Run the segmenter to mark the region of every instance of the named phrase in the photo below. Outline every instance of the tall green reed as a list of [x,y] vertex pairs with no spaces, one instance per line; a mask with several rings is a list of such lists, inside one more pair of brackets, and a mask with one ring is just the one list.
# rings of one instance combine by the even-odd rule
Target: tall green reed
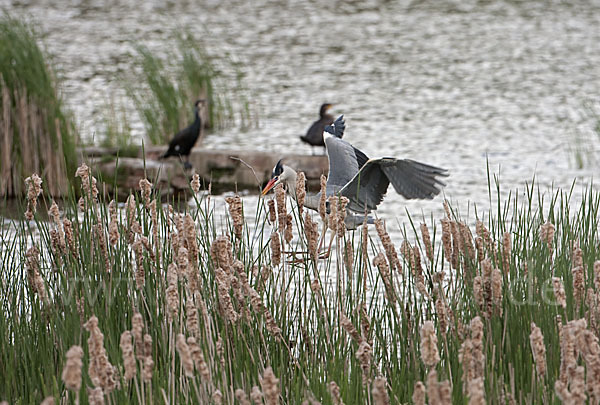
[[[67,351],[73,344],[84,347],[83,387],[93,387],[85,321],[96,315],[110,363],[116,366],[121,388],[105,395],[111,402],[213,402],[234,403],[236,389],[250,395],[254,386],[266,395],[269,366],[278,380],[279,399],[286,403],[300,403],[305,400],[334,403],[330,383],[335,382],[345,403],[381,403],[383,390],[393,403],[409,403],[420,381],[432,392],[447,386],[433,383],[447,381],[451,403],[466,403],[481,381],[486,402],[558,402],[554,383],[561,379],[559,325],[584,317],[597,340],[596,303],[586,288],[594,286],[594,264],[598,256],[598,194],[590,188],[576,204],[571,192],[542,193],[533,185],[503,201],[498,184],[490,187],[491,205],[485,218],[462,218],[448,204],[445,218],[431,218],[418,225],[410,216],[401,238],[389,244],[384,227],[378,229],[379,236],[353,232],[326,231],[313,214],[325,246],[333,236],[333,248],[329,256],[310,257],[305,229],[311,226],[290,199],[271,220],[264,198],[249,208],[240,200],[229,200],[229,215],[214,206],[215,195],[198,194],[181,210],[158,203],[154,190],[133,195],[129,203],[112,213],[102,194],[95,200],[92,177],[81,176],[89,187],[82,192],[81,209],[74,200],[63,202],[61,217],[72,220],[73,242],[62,248],[56,242],[60,226],[37,215],[33,222],[15,221],[9,231],[2,231],[2,253],[0,337],[5,348],[0,355],[4,383],[0,387],[0,398],[30,403],[50,396],[74,399],[60,379]],[[152,374],[147,382],[142,378],[143,364],[138,361],[135,379],[126,380],[119,342],[122,332],[131,330],[134,313],[141,314],[145,331],[151,338]],[[49,297],[46,303],[40,300],[26,275],[25,253],[34,243],[41,252],[40,271]],[[531,321],[540,328],[546,352],[547,372],[542,376],[537,374],[530,344]],[[196,356],[196,368],[186,374],[186,351],[177,342],[179,333],[199,347],[203,360]],[[581,260],[585,273],[583,297],[573,285],[573,267]],[[559,306],[552,287],[552,276],[562,280],[566,294],[566,307]],[[425,321],[433,323],[433,347],[425,347]],[[477,361],[467,370],[467,353],[478,353],[482,365],[477,376]],[[282,258],[278,261],[270,239],[278,233]],[[553,237],[539,233],[548,222],[556,227]],[[109,229],[115,225],[119,235],[111,241]],[[593,367],[575,359],[592,376]],[[431,361],[431,351],[439,353],[439,361]],[[83,403],[88,399],[84,388],[79,392]],[[288,225],[293,228],[292,238],[286,240]],[[480,319],[481,336],[474,332]],[[135,354],[143,357],[136,341]]]

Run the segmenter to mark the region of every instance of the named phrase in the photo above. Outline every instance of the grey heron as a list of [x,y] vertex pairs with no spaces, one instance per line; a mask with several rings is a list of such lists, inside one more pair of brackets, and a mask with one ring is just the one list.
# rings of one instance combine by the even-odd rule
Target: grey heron
[[194,122],[184,129],[183,129],[176,134],[170,142],[168,150],[159,158],[162,159],[172,156],[176,156],[180,158],[185,155],[187,159],[184,165],[186,168],[191,166],[189,163],[189,156],[190,152],[200,135],[202,125],[201,114],[201,110],[207,102],[203,99],[200,99],[195,102],[195,118]]
[[[390,183],[396,192],[407,199],[431,199],[440,193],[445,184],[440,178],[448,176],[447,170],[408,159],[386,158],[370,159],[361,151],[342,139],[345,128],[345,123],[342,115],[331,125],[325,127],[323,136],[329,161],[329,173],[327,181],[326,193],[328,197],[336,195],[348,198],[346,225],[348,229],[354,229],[363,223],[366,215],[368,224],[374,221],[368,214],[376,209],[383,199]],[[295,200],[295,187],[297,174],[294,169],[284,164],[280,160],[274,168],[270,180],[261,192],[263,196],[276,185],[282,183]],[[318,211],[320,192],[306,195],[305,206]]]
[[321,105],[319,113],[320,118],[312,124],[305,135],[299,137],[302,141],[307,143],[312,146],[325,146],[323,139],[323,135],[324,127],[333,123],[333,115],[328,114],[328,110],[332,107],[333,104],[325,103]]

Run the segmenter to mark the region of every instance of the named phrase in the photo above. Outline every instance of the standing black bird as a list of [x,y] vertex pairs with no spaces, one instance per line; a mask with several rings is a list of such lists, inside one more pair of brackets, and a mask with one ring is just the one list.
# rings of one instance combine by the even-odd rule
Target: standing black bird
[[190,168],[189,157],[190,152],[200,135],[202,126],[202,121],[200,117],[200,110],[206,105],[206,100],[200,99],[195,102],[195,120],[191,125],[177,133],[170,142],[168,150],[159,158],[162,159],[172,156],[176,156],[181,159],[182,156],[186,156],[186,160],[184,164],[184,168]]
[[323,139],[323,132],[326,125],[331,125],[334,119],[332,115],[328,114],[327,112],[332,106],[332,104],[326,103],[320,107],[320,119],[314,122],[308,130],[305,136],[300,136],[301,140],[313,146],[321,146],[326,147]]

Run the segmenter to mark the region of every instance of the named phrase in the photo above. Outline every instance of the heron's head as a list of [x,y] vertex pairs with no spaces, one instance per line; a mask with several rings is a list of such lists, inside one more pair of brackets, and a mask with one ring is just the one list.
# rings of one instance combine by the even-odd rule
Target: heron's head
[[293,170],[289,167],[282,164],[282,160],[279,160],[274,167],[269,181],[262,191],[262,195],[266,195],[270,190],[276,186],[281,183],[286,184],[288,179],[291,178]]

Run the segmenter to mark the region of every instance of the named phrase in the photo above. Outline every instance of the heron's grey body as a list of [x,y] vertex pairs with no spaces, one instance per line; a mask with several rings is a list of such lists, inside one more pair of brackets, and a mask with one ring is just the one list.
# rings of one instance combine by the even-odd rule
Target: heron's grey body
[[[397,193],[408,199],[431,199],[437,195],[445,185],[439,178],[447,176],[447,170],[408,159],[384,158],[370,159],[361,151],[342,139],[345,127],[342,115],[330,126],[325,127],[324,140],[329,161],[329,172],[326,191],[327,196],[339,195],[348,198],[346,225],[349,229],[354,229],[363,223],[366,217],[368,223],[373,223],[372,218],[368,214],[372,211],[376,210],[378,205],[382,202],[390,183]],[[279,162],[273,172],[272,178],[279,176],[279,182],[286,183],[288,191],[295,200],[296,172],[288,166],[282,165],[278,170]],[[318,210],[320,193],[305,196],[305,206],[312,209]]]

